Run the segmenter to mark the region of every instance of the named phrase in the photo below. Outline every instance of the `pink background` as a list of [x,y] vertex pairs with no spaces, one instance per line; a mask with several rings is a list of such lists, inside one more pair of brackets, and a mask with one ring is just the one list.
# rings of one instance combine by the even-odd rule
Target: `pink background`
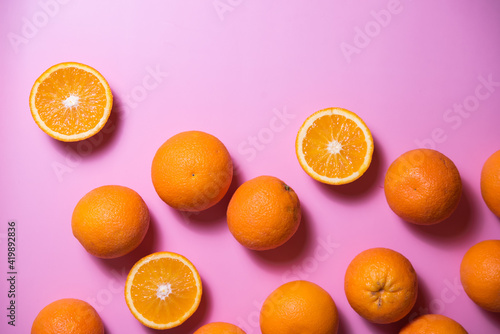
[[[249,334],[258,333],[258,311],[267,294],[285,282],[301,278],[318,283],[332,295],[340,311],[340,333],[397,333],[410,317],[392,325],[372,325],[351,310],[343,291],[343,277],[348,264],[361,250],[382,245],[405,254],[419,274],[420,295],[411,317],[432,311],[457,319],[471,333],[498,333],[500,316],[480,310],[459,287],[459,264],[468,247],[484,239],[500,238],[500,221],[487,208],[480,196],[479,177],[484,160],[500,147],[500,2],[493,0],[391,1],[315,1],[265,0],[175,1],[20,0],[0,2],[1,143],[1,240],[1,333],[28,333],[38,310],[58,298],[73,297],[89,301],[100,313],[108,333],[153,333],[133,318],[124,301],[123,286],[128,269],[140,258],[154,251],[173,251],[185,255],[197,266],[204,284],[204,295],[198,311],[185,324],[168,333],[191,333],[206,322],[225,321],[240,325]],[[166,206],[155,193],[150,177],[150,165],[157,148],[174,133],[194,129],[210,132],[225,143],[238,169],[229,193],[218,206],[197,215],[186,216]],[[57,142],[38,129],[29,112],[28,98],[33,82],[47,67],[63,61],[79,61],[97,68],[111,85],[116,103],[107,128],[91,140],[73,144]],[[294,140],[301,123],[313,112],[331,106],[345,107],[360,115],[372,130],[376,146],[372,165],[364,176],[353,184],[334,188],[318,183],[304,173],[295,157]],[[403,152],[422,146],[436,148],[454,161],[462,176],[464,188],[460,206],[452,218],[434,227],[418,227],[402,221],[388,208],[383,191],[383,178],[390,163]],[[101,260],[89,255],[72,235],[70,221],[74,205],[88,191],[104,184],[120,184],[136,190],[148,204],[153,220],[143,245],[130,254],[117,260]],[[253,252],[239,246],[226,227],[225,212],[231,193],[244,181],[263,174],[276,176],[288,183],[298,194],[305,213],[301,227],[292,240],[275,251]],[[7,220],[17,221],[17,327],[6,326]],[[269,129],[277,113],[287,115],[278,128]],[[465,103],[469,111],[459,114],[452,108]],[[251,145],[252,137],[257,137],[257,149]],[[495,82],[486,88],[481,80]],[[149,72],[158,72],[156,81]]]

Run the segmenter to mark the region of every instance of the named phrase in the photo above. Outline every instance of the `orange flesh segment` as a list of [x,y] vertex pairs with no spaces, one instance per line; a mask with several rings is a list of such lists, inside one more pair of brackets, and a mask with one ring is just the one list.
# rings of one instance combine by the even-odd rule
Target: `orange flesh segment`
[[367,150],[367,144],[365,135],[355,122],[341,115],[326,115],[316,119],[308,129],[303,141],[302,148],[305,160],[310,167],[318,174],[331,178],[342,178],[347,177],[358,171],[364,163]]
[[107,98],[105,89],[103,85],[96,76],[82,69],[73,67],[59,69],[55,71],[40,84],[37,91],[35,102],[36,109],[41,119],[49,128],[55,132],[67,135],[73,135],[85,132],[96,127],[103,117],[107,103]]
[[[131,296],[136,310],[145,318],[150,321],[160,324],[168,323],[176,321],[184,316],[193,306],[197,298],[198,290],[195,278],[191,269],[180,260],[169,258],[158,258],[150,261],[142,265],[136,273],[133,280],[131,290]],[[163,293],[163,301],[161,296]]]

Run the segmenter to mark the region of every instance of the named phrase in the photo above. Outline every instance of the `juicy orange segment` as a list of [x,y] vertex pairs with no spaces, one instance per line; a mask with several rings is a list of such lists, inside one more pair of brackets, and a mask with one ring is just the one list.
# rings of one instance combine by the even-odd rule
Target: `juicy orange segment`
[[202,288],[200,276],[192,263],[181,255],[169,252],[158,252],[145,257],[137,262],[131,270],[127,278],[125,288],[125,296],[127,304],[134,317],[147,327],[158,329],[168,329],[180,325],[194,313],[198,307],[202,296]]
[[365,123],[355,114],[345,109],[337,108],[329,108],[317,112],[307,118],[299,130],[296,141],[296,153],[300,164],[306,173],[316,180],[329,184],[343,184],[351,182],[360,177],[367,169],[371,162],[374,146],[371,134]]
[[53,66],[43,73],[36,81],[31,91],[30,98],[30,107],[33,118],[40,128],[53,138],[63,141],[75,141],[85,139],[97,133],[105,124],[110,114],[113,99],[109,85],[101,74],[90,66],[78,63],[62,63]]

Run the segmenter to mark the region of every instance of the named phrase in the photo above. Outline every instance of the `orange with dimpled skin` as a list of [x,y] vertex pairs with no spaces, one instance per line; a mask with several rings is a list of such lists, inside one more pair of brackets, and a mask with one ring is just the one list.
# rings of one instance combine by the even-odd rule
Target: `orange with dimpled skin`
[[337,333],[339,324],[339,318],[337,309],[334,301],[328,292],[318,285],[309,281],[299,280],[286,283],[282,285],[272,292],[266,299],[262,307],[260,314],[260,327],[263,334],[279,334],[302,333],[327,334],[333,334]]
[[480,183],[482,196],[489,209],[498,217],[500,218],[500,150],[494,153],[488,158],[484,164],[482,169]]
[[138,193],[127,187],[115,185],[107,185],[93,189],[81,198],[74,209],[72,217],[72,230],[75,237],[90,254],[102,258],[116,258],[127,254],[139,246],[146,234],[150,224],[150,214],[146,204]]
[[180,211],[200,211],[210,208],[221,200],[229,189],[233,175],[233,165],[230,155],[223,143],[216,137],[207,133],[199,131],[185,131],[177,134],[168,139],[157,151],[152,162],[151,175],[154,188],[162,200],[170,206]]
[[204,325],[194,332],[194,334],[246,334],[243,330],[236,326],[232,324],[224,322],[215,322]]
[[402,329],[398,334],[467,334],[467,332],[459,323],[452,319],[442,315],[436,314],[428,314],[419,317],[409,324]]
[[462,284],[467,295],[478,305],[484,309],[491,312],[500,312],[500,240],[485,240],[474,245],[467,251],[462,260],[460,268],[460,275]]
[[47,305],[39,312],[32,325],[31,334],[104,334],[104,326],[99,315],[93,307],[88,303],[78,299],[67,298],[55,301]]
[[462,184],[459,173],[454,163],[440,152],[429,149],[416,149],[404,153],[391,164],[386,174],[384,184],[384,191],[388,205],[398,216],[408,222],[420,225],[430,225],[438,223],[450,217],[457,207],[461,198]]
[[416,301],[418,290],[417,276],[409,260],[398,252],[385,248],[374,248],[363,251],[352,260],[347,269],[345,275],[344,288],[347,299],[352,308],[362,317],[374,323],[386,324],[398,321],[409,313]]
[[242,184],[233,195],[227,208],[227,221],[230,231],[239,243],[252,250],[266,250],[273,249],[282,245],[292,237],[297,230],[301,219],[301,211],[299,199],[293,189],[278,178],[270,176],[259,176]]

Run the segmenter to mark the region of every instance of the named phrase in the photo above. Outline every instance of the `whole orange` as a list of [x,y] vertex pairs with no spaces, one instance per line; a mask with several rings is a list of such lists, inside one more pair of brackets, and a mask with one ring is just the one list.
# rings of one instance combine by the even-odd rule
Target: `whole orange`
[[492,154],[486,161],[483,166],[481,174],[481,179],[480,183],[482,196],[489,209],[498,217],[500,217],[500,150]]
[[328,292],[316,284],[308,281],[299,280],[283,284],[275,290],[268,296],[263,305],[260,314],[260,325],[262,334],[278,334],[301,333],[328,334],[335,334],[338,330],[339,321],[338,312],[334,301]]
[[500,240],[485,240],[474,245],[467,251],[462,260],[460,268],[460,275],[462,284],[467,295],[478,305],[484,309],[493,312],[500,312]]
[[236,326],[235,325],[224,322],[215,322],[204,325],[194,332],[194,334],[246,334],[243,330]]
[[349,265],[346,271],[344,284],[345,294],[350,305],[360,316],[374,323],[385,324],[395,322],[401,319],[409,313],[416,301],[418,289],[417,275],[409,260],[398,252],[385,248],[372,248],[362,252],[355,257]]
[[452,319],[448,317],[442,315],[436,314],[428,314],[419,317],[409,324],[402,329],[398,334],[467,334],[467,332],[459,323]]
[[440,152],[428,149],[415,149],[403,154],[390,165],[385,177],[384,188],[387,201],[391,209],[404,220],[418,225],[429,225],[438,223],[449,217],[457,207],[462,194],[462,183],[458,170],[452,161]]
[[74,236],[90,254],[102,258],[114,258],[122,256],[134,250],[143,240],[149,227],[150,217],[148,207],[138,193],[127,187],[115,185],[106,185],[94,189],[81,198],[74,209],[72,219],[72,228]]
[[151,170],[152,180],[155,189],[162,200],[173,208],[184,211],[199,211],[204,210],[216,204],[223,198],[230,186],[233,174],[233,165],[230,155],[223,143],[212,135],[199,131],[187,131],[175,135],[167,140],[157,151],[154,157]]
[[293,189],[278,178],[270,176],[259,176],[244,183],[236,190],[229,203],[227,211],[227,220],[229,229],[238,242],[251,250],[268,250],[280,246],[290,239],[299,227],[301,216],[301,211],[299,199]]
[[31,334],[104,334],[104,326],[100,317],[93,307],[89,304],[81,300],[68,298],[55,301],[43,308],[36,317],[32,325]]

